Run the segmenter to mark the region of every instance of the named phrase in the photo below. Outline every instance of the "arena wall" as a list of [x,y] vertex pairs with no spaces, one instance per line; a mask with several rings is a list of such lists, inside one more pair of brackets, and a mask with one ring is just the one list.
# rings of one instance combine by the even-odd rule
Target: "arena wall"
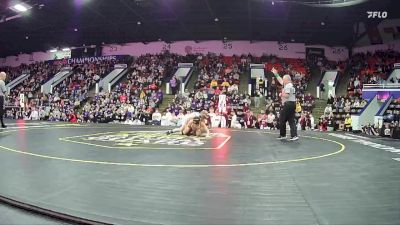
[[[342,46],[334,47],[319,45],[306,45],[303,43],[286,43],[271,41],[249,42],[251,41],[229,41],[225,42],[216,40],[198,42],[192,41],[180,41],[171,43],[159,42],[141,43],[111,44],[103,46],[102,54],[106,56],[111,55],[126,55],[139,56],[145,54],[156,54],[167,50],[173,53],[181,54],[196,53],[206,53],[210,52],[218,54],[223,54],[229,56],[234,55],[251,54],[255,56],[260,56],[264,54],[270,54],[285,58],[297,58],[304,59],[306,54],[306,48],[323,48],[325,52],[325,56],[332,61],[345,61],[349,56],[348,49]],[[23,64],[29,64],[41,61],[53,60],[60,57],[61,52],[54,53],[48,52],[35,52],[31,54],[21,54],[17,56],[9,56],[5,58],[0,58],[0,66],[10,66],[14,67]],[[386,44],[361,47],[357,47],[353,49],[353,53],[391,49],[400,50],[400,40]]]
[[353,54],[358,53],[376,52],[377,51],[387,50],[391,49],[396,51],[400,51],[400,40],[396,40],[396,41],[389,42],[385,44],[372,45],[368,46],[358,47],[353,48]]

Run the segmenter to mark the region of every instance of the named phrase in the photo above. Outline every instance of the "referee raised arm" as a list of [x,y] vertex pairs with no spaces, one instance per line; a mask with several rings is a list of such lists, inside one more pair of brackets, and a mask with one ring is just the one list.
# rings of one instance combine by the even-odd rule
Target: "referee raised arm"
[[290,75],[284,75],[282,79],[276,69],[272,68],[271,72],[272,72],[279,82],[283,87],[282,91],[280,95],[282,101],[282,105],[280,114],[279,118],[280,130],[280,135],[277,139],[282,139],[286,138],[286,122],[288,122],[290,127],[291,138],[288,140],[294,141],[299,139],[297,135],[297,128],[295,122],[295,110],[296,106],[295,101],[296,103],[295,89],[292,82]]
[[5,97],[7,93],[7,89],[5,84],[6,74],[5,72],[0,72],[0,120],[2,129],[7,127],[4,123],[3,119],[5,111]]

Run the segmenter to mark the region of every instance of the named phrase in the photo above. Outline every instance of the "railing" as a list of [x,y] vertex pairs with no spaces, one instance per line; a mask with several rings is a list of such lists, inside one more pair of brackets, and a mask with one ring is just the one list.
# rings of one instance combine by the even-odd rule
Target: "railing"
[[[326,94],[325,94],[327,98],[331,93],[333,97],[334,96],[336,95],[336,86],[339,80],[339,77],[340,75],[338,70],[326,70],[323,75],[322,75],[316,88],[317,90],[317,98],[320,99],[322,98],[320,97],[325,97],[325,96],[321,96],[320,87],[321,83],[324,83],[325,87]],[[334,80],[327,78],[329,79],[324,80],[324,79],[328,72],[336,72],[336,75]],[[333,90],[332,88],[332,93],[329,92],[330,89],[329,88],[330,85],[329,84],[330,81],[333,81],[333,86],[332,84]]]
[[364,84],[363,87],[363,89],[400,89],[400,84]]
[[[107,88],[107,92],[110,93],[112,91],[112,87],[127,74],[129,69],[127,68],[124,69],[117,74],[117,75],[113,77],[112,76],[110,80],[106,80],[107,87],[105,88]],[[113,71],[109,72],[107,76],[106,77],[112,73],[112,72]],[[103,91],[105,87],[104,86],[103,84]],[[123,68],[118,68],[121,69]],[[97,88],[96,90],[98,90]]]
[[[197,69],[193,63],[178,63],[178,67],[172,77],[171,75],[170,78],[165,80],[166,82],[166,87],[165,85],[166,90],[165,94],[170,94],[171,92],[169,81],[171,80],[173,76],[177,76],[176,77],[180,82],[180,86],[178,90],[179,90],[183,93],[186,88],[186,87],[194,72]],[[183,76],[180,74],[178,74],[178,71],[184,68],[190,68],[188,72]]]
[[265,81],[265,75],[266,69],[265,64],[250,64],[250,75],[248,78],[248,93],[251,97],[252,96],[253,89],[252,91],[253,84],[252,86],[254,80],[256,80],[260,78],[263,78]]

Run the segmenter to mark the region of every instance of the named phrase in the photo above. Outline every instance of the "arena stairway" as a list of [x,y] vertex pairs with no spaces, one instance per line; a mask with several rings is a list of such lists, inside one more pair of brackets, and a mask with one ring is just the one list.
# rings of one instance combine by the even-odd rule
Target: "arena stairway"
[[336,96],[347,96],[347,88],[350,81],[351,76],[349,72],[347,70],[343,73],[345,74],[339,74],[339,77],[335,92],[336,94]]
[[327,101],[326,100],[316,99],[315,102],[315,108],[314,108],[312,113],[314,118],[317,123],[318,119],[319,118],[324,114],[324,112],[325,108],[327,104]]
[[168,104],[170,104],[174,98],[174,95],[168,95],[164,94],[163,102],[162,103],[159,107],[159,111],[162,112],[168,107]]
[[307,94],[308,92],[310,93],[314,96],[316,96],[316,90],[318,85],[322,78],[322,74],[320,70],[317,66],[313,65],[309,65],[310,69],[311,77],[310,83],[309,81],[306,92]]
[[[163,82],[162,89],[164,93],[164,97],[163,102],[159,107],[159,111],[162,112],[168,107],[168,104],[170,104],[174,98],[174,95],[169,95],[165,94],[166,86],[166,82]],[[186,89],[190,92],[194,90],[194,87],[199,75],[198,71],[199,70],[195,69],[192,74],[189,80],[187,86],[186,84]]]
[[241,74],[239,79],[240,81],[239,89],[239,93],[246,93],[247,95],[248,91],[248,88],[250,73],[249,71],[245,71],[245,72],[242,73],[244,74]]
[[259,114],[261,114],[261,111],[265,111],[265,102],[266,101],[262,100],[260,102],[260,107],[257,108],[257,106],[256,108],[253,101],[252,104],[250,108],[250,111],[253,112],[253,113],[256,117]]
[[187,88],[189,92],[193,91],[196,83],[198,79],[199,74],[199,70],[195,68],[186,86],[186,90]]
[[88,92],[88,98],[94,98],[92,97],[96,96],[96,86],[93,86]]

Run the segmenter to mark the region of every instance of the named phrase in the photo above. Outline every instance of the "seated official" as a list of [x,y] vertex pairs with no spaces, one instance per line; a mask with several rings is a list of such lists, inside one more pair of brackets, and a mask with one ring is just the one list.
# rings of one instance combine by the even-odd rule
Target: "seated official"
[[351,123],[352,125],[352,120],[349,114],[347,114],[345,120],[344,127],[345,131],[352,131],[352,127]]

